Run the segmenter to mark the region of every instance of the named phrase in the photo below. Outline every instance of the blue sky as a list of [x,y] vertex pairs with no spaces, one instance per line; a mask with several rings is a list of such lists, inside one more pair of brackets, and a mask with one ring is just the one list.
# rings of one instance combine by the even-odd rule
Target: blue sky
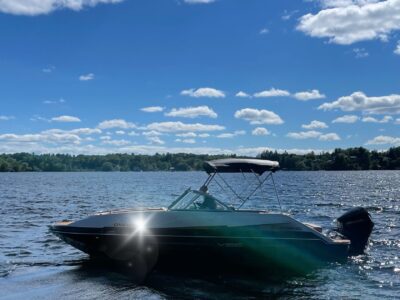
[[378,150],[400,145],[400,0],[310,0],[304,1],[222,0],[4,0],[0,2],[0,152],[72,153],[97,154],[120,152],[139,153],[172,152],[257,154],[265,148],[298,153],[359,146]]

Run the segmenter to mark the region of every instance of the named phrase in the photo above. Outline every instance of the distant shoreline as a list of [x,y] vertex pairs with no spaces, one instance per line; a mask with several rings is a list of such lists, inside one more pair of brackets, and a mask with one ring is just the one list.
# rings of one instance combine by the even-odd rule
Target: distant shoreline
[[[90,155],[48,154],[16,153],[12,154],[0,154],[0,172],[108,172],[117,171],[121,172],[170,171],[202,171],[204,161],[222,158],[239,157],[234,155],[203,155],[182,153],[174,154],[173,153],[148,155],[124,154]],[[266,151],[260,153],[257,158],[278,161],[282,170],[291,171],[347,171],[370,170],[400,170],[400,147],[396,147],[380,152],[373,150],[371,151],[362,147],[356,148],[336,149],[332,152],[317,154],[312,152],[305,154],[291,154],[286,152]]]

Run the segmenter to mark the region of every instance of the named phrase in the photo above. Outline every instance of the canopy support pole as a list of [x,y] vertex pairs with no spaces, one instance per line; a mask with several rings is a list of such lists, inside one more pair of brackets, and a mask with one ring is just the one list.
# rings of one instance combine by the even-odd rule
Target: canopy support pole
[[271,177],[273,184],[277,199],[278,199],[279,206],[282,213],[282,208],[279,196],[277,190],[275,183],[274,178],[272,174],[272,171],[271,173]]
[[239,210],[252,195],[260,188],[269,177],[270,175],[271,177],[272,173],[271,171],[262,181],[260,179],[260,182],[252,192],[244,199],[242,203],[238,208]]

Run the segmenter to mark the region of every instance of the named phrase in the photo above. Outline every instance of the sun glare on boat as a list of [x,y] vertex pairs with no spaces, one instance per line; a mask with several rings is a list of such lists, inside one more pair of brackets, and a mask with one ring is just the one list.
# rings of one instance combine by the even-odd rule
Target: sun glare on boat
[[145,232],[147,227],[146,224],[147,223],[145,219],[141,218],[137,218],[139,219],[136,219],[134,223],[135,225],[136,232],[141,233]]

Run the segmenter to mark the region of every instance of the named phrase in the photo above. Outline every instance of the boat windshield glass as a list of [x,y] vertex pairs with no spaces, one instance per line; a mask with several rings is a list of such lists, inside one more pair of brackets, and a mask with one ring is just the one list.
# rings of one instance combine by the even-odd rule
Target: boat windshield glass
[[207,193],[199,191],[191,190],[187,190],[170,205],[169,209],[172,210],[232,210],[233,208],[227,206],[223,203],[214,197]]

